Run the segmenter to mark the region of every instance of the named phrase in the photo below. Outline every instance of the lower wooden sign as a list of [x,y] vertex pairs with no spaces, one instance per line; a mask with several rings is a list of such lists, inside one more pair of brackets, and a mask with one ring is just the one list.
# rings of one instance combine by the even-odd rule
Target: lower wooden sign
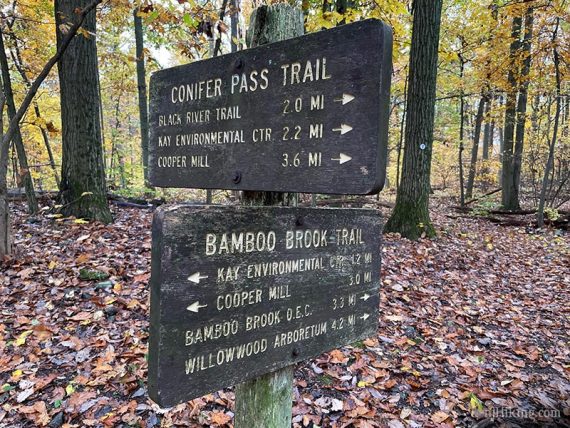
[[150,397],[161,406],[170,406],[250,379],[333,349],[376,334],[378,319],[380,269],[381,220],[378,211],[357,209],[309,209],[278,207],[226,207],[204,206],[165,206],[156,212],[153,222],[151,292],[151,313],[148,384]]

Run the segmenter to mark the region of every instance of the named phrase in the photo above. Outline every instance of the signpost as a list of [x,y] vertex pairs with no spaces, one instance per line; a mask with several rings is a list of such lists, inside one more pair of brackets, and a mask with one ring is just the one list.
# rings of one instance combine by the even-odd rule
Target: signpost
[[151,327],[149,357],[149,396],[161,406],[170,406],[278,369],[329,350],[375,334],[378,316],[381,224],[378,211],[357,209],[309,209],[277,207],[225,207],[205,206],[177,206],[160,209],[155,215],[153,227],[151,294]]
[[391,28],[376,20],[368,20],[157,72],[152,76],[150,86],[150,115],[149,180],[155,186],[293,192],[350,194],[368,194],[378,192],[384,184],[386,164],[392,41]]

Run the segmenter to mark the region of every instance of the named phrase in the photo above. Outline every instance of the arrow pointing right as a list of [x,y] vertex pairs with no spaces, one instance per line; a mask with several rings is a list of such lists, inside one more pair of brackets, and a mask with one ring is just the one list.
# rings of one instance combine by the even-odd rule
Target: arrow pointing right
[[363,300],[363,301],[367,301],[371,296],[369,294],[365,293],[364,295],[359,298]]
[[338,161],[339,161],[339,164],[343,164],[351,160],[353,158],[343,153],[339,153],[339,158],[331,158],[331,160]]
[[349,132],[353,129],[350,125],[345,124],[341,124],[340,127],[332,129],[333,132],[340,132],[340,135],[343,135]]
[[367,320],[365,319],[369,318],[370,315],[365,313],[366,314],[364,314],[360,317],[359,318],[363,320]]
[[342,102],[342,105],[344,105],[350,102],[356,98],[353,95],[345,93],[343,93],[341,98],[336,99],[333,101],[338,102]]

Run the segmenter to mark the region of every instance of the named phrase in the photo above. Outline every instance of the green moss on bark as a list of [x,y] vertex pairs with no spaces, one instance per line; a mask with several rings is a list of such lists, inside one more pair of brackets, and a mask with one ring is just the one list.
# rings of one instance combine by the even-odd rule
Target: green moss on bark
[[414,201],[397,201],[396,205],[391,215],[384,228],[384,233],[394,232],[399,233],[404,237],[409,239],[416,240],[424,236],[429,238],[436,236],[435,228],[432,225],[427,208],[427,200],[421,200]]

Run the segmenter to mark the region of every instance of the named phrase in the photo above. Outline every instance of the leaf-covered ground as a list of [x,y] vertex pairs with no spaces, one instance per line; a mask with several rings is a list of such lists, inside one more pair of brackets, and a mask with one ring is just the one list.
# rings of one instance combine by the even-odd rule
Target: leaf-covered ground
[[[293,412],[294,427],[416,427],[493,426],[491,408],[506,426],[570,426],[570,237],[551,230],[538,233],[530,229],[497,226],[480,219],[447,218],[442,207],[432,212],[439,238],[414,242],[387,235],[383,251],[380,323],[377,337],[330,352],[296,367]],[[113,225],[79,224],[71,220],[29,219],[18,210],[15,214],[15,256],[0,266],[0,427],[108,427],[231,426],[234,396],[230,388],[169,409],[160,409],[147,398],[145,389],[149,307],[148,294],[151,213],[145,210],[115,209],[116,219]],[[536,423],[531,417],[553,410],[560,413]]]

